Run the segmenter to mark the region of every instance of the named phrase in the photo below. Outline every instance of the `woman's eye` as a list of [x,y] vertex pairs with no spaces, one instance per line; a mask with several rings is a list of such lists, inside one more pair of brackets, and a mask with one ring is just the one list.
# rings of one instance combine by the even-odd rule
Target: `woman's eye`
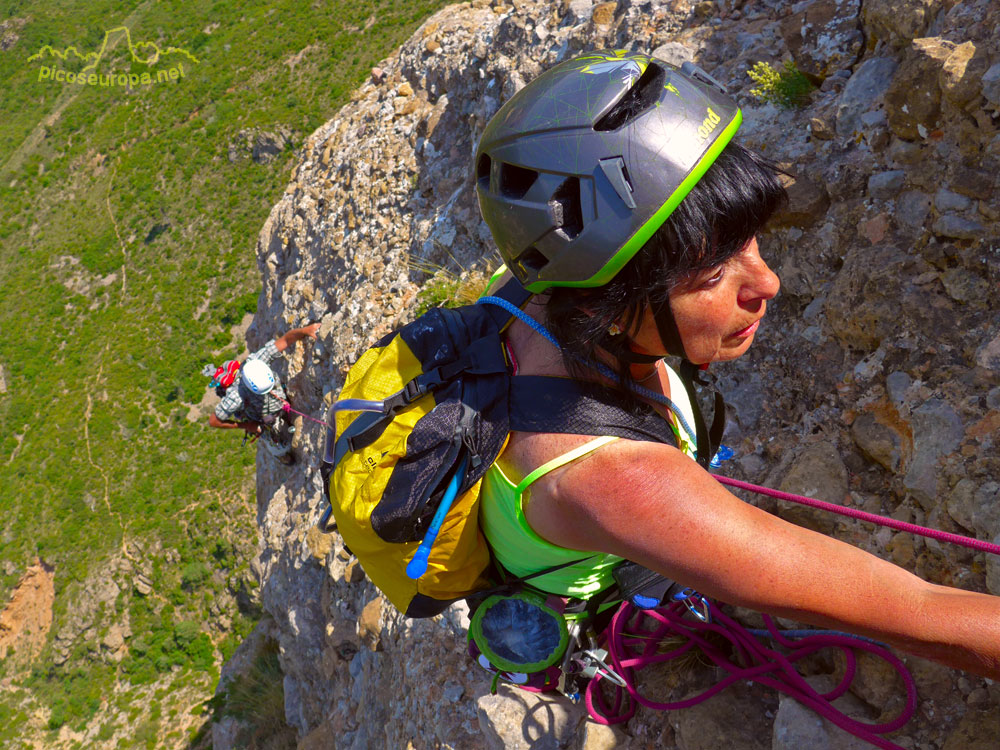
[[699,288],[709,288],[717,284],[723,278],[723,268],[720,267],[709,273],[710,275],[703,276],[699,284]]

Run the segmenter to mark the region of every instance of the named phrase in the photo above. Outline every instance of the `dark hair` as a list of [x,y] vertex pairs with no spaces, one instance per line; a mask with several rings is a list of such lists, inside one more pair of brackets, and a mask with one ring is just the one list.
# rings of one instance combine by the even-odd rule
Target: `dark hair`
[[721,264],[736,254],[759,232],[776,210],[788,200],[779,179],[782,169],[758,154],[732,141],[662,225],[628,263],[604,287],[586,288],[551,287],[546,305],[547,325],[563,346],[564,362],[571,373],[580,377],[599,362],[595,351],[600,345],[620,362],[620,390],[631,395],[632,386],[625,356],[628,352],[627,336],[608,337],[607,329],[615,321],[626,321],[626,332],[637,324],[646,306],[666,304],[671,291],[693,275]]

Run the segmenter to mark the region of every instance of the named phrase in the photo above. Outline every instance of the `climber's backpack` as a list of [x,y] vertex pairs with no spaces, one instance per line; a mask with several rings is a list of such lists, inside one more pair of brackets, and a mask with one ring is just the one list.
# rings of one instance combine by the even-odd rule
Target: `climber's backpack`
[[237,360],[229,360],[213,370],[211,365],[207,365],[202,371],[203,375],[210,376],[212,379],[208,387],[216,390],[216,393],[221,397],[225,395],[226,391],[233,383],[239,374],[241,363]]
[[[511,430],[612,436],[675,443],[669,424],[651,408],[638,410],[614,390],[565,378],[512,375],[501,334],[514,316],[496,305],[476,304],[454,309],[436,308],[387,336],[361,355],[349,371],[337,401],[330,409],[326,451],[321,474],[339,533],[368,576],[396,608],[413,618],[437,615],[455,601],[492,588],[505,578],[492,565],[490,551],[478,525],[478,502],[482,477],[503,449]],[[446,511],[430,550],[425,573],[414,579],[406,574],[450,485]],[[519,310],[531,296],[513,280],[494,294]]]

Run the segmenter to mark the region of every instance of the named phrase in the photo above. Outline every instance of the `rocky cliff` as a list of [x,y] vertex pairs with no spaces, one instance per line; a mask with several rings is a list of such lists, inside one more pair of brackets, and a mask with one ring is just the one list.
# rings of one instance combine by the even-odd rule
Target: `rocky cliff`
[[[459,270],[488,262],[495,254],[476,206],[469,165],[478,134],[503,101],[546,67],[582,50],[617,47],[653,50],[671,62],[693,59],[730,88],[744,106],[743,140],[788,167],[791,203],[761,243],[784,285],[749,356],[717,370],[735,417],[727,442],[737,450],[729,474],[918,523],[1000,542],[1000,106],[1000,7],[992,0],[814,0],[793,4],[775,0],[522,1],[476,0],[437,12],[353,94],[352,101],[307,140],[292,181],[261,231],[256,253],[263,286],[249,340],[251,349],[295,324],[323,322],[316,345],[296,348],[284,375],[295,408],[321,418],[342,382],[345,369],[365,346],[411,314],[422,279],[409,259]],[[461,606],[432,621],[406,621],[385,605],[335,535],[319,535],[321,426],[298,420],[299,465],[286,469],[261,451],[257,466],[257,512],[264,539],[255,563],[267,616],[253,642],[278,641],[286,715],[304,747],[512,747],[845,748],[862,744],[763,688],[734,687],[699,708],[666,714],[642,712],[623,729],[610,730],[586,721],[583,707],[504,690],[491,697],[486,679],[465,657]],[[921,699],[916,718],[893,741],[910,748],[993,748],[1000,725],[1000,687],[909,657]],[[1000,594],[1000,564],[986,556],[806,510],[766,505],[789,519],[836,535],[936,582]],[[755,63],[790,60],[818,86],[803,107],[785,110],[753,99],[747,71]],[[875,666],[864,663],[848,709],[872,719],[898,710],[900,688]],[[239,726],[230,719],[215,726],[216,747],[232,747]]]

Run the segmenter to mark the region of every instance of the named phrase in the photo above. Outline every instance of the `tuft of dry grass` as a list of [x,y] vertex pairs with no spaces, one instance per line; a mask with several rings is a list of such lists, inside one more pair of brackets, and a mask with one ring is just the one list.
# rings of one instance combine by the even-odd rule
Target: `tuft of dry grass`
[[485,264],[456,272],[438,264],[429,261],[411,258],[409,262],[410,268],[429,277],[417,295],[417,307],[415,312],[418,316],[435,307],[457,307],[474,303],[485,291],[493,272],[499,265],[499,260],[491,259]]

